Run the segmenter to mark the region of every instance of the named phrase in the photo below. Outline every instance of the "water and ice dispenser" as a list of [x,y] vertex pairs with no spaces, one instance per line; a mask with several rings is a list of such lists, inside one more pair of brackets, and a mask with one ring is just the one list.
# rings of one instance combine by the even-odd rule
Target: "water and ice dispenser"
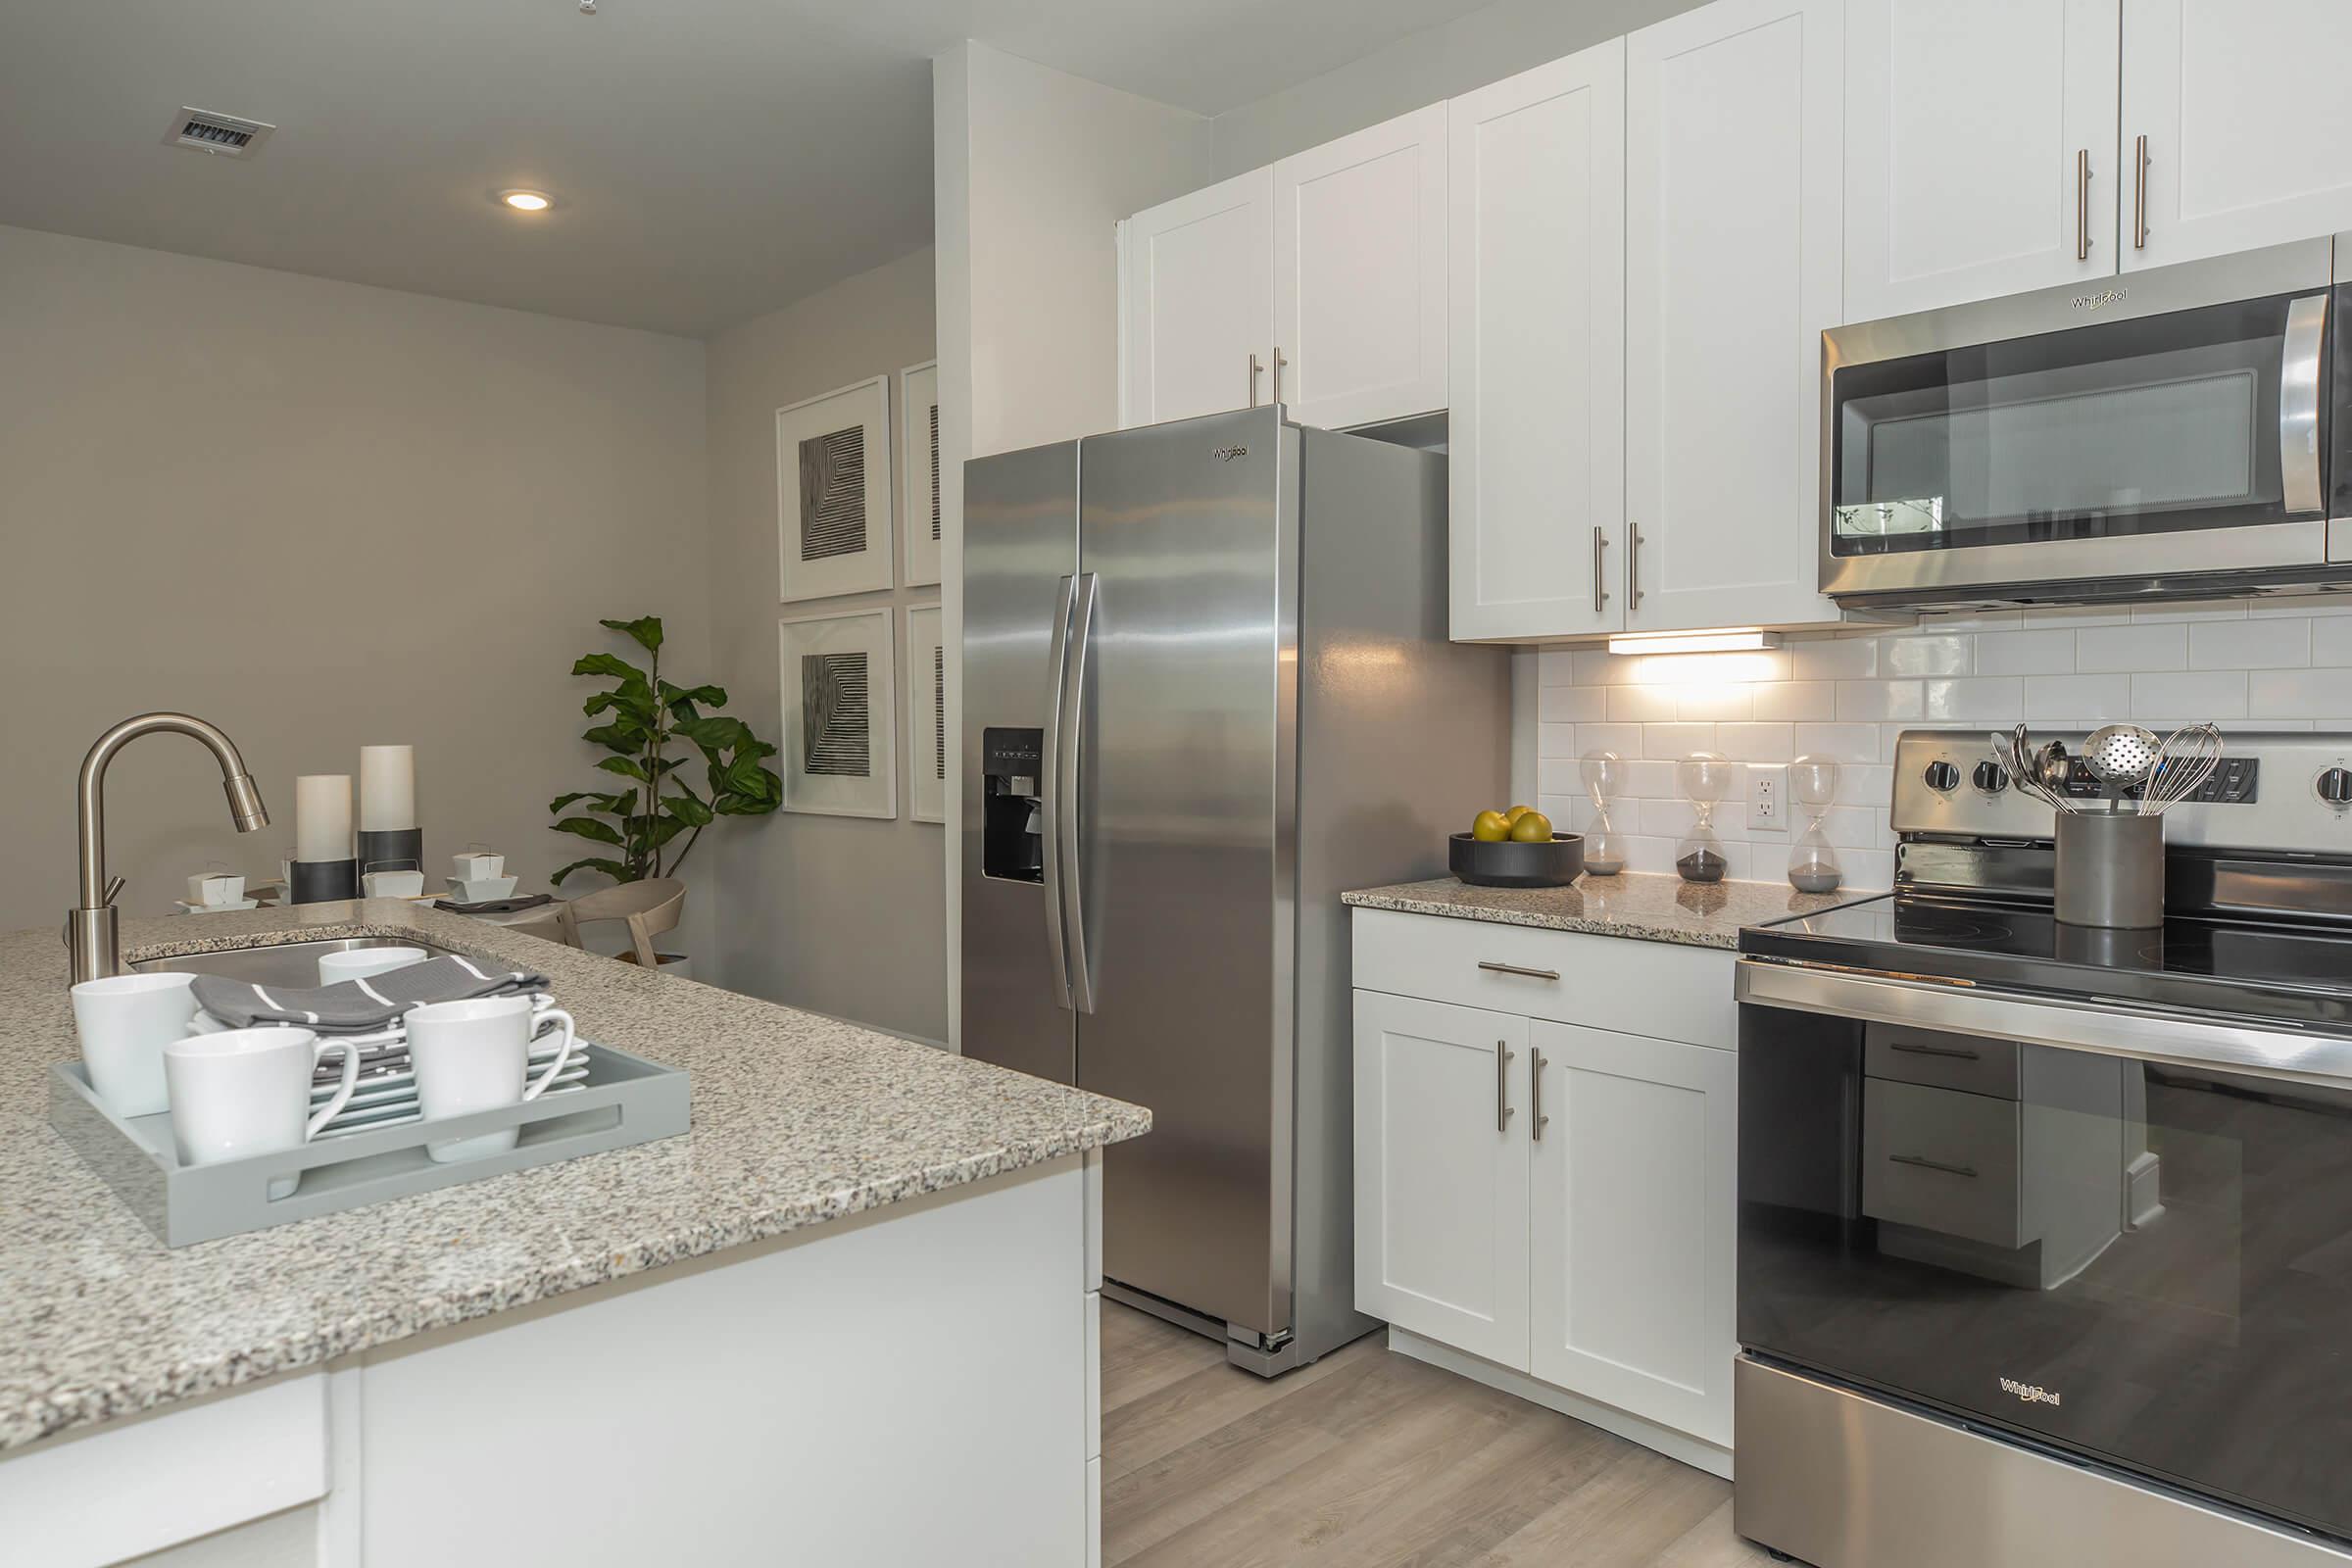
[[989,727],[983,729],[984,832],[981,867],[985,876],[1037,883],[1043,882],[1042,783],[1040,776],[1043,737],[1042,728]]

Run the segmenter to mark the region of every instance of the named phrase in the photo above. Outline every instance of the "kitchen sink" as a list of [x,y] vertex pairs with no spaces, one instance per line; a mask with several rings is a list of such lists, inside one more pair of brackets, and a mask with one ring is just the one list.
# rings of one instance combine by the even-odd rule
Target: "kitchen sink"
[[454,951],[421,939],[363,937],[359,938],[299,940],[219,952],[153,958],[134,962],[128,968],[140,972],[184,972],[220,976],[260,985],[296,989],[318,985],[318,958],[328,954],[371,948],[416,947],[431,957],[450,956]]

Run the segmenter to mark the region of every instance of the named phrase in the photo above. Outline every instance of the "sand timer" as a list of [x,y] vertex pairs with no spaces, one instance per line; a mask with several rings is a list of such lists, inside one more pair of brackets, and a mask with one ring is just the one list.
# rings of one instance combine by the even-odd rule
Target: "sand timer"
[[1836,852],[1829,841],[1824,824],[1836,799],[1840,768],[1834,759],[1806,756],[1789,764],[1788,793],[1792,804],[1809,817],[1809,822],[1792,846],[1787,874],[1792,887],[1803,893],[1824,894],[1836,891],[1842,882],[1842,870]]
[[1683,758],[1677,764],[1677,780],[1682,793],[1692,804],[1694,820],[1690,831],[1678,842],[1675,852],[1676,868],[1684,880],[1696,883],[1722,882],[1728,871],[1729,858],[1711,823],[1715,808],[1730,791],[1736,765],[1717,754],[1699,752]]
[[1620,794],[1625,783],[1623,762],[1614,752],[1596,751],[1586,754],[1581,760],[1582,781],[1594,808],[1592,818],[1584,832],[1584,871],[1589,876],[1615,876],[1624,869],[1624,843],[1611,818],[1609,801]]

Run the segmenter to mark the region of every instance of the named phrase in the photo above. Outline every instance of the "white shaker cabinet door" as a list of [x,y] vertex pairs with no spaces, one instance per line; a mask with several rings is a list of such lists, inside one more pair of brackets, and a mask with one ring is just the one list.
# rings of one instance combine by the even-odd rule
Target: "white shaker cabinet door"
[[1732,1443],[1731,1378],[1736,1348],[1734,1305],[1737,1053],[1539,1021],[1532,1024],[1528,1072],[1540,1087],[1540,1105],[1530,1100],[1532,1312],[1528,1370],[1534,1377],[1719,1445]]
[[1281,395],[1298,423],[1342,429],[1444,409],[1446,395],[1446,110],[1438,104],[1280,161],[1274,168],[1275,337]]
[[1818,595],[1822,331],[1838,321],[1841,286],[1842,0],[1721,0],[1629,35],[1627,167],[1627,626],[1640,632],[1835,621],[1837,610]]
[[2352,7],[2341,0],[2124,0],[2122,74],[2123,265],[2127,271],[2352,229],[2352,93],[2345,92],[2345,62],[2352,59]]
[[1556,636],[1623,628],[1625,325],[1624,40],[1613,40],[1454,99],[1448,107],[1450,635],[1457,640]]
[[1523,1017],[1360,990],[1354,993],[1356,1305],[1360,1311],[1516,1370],[1528,1367],[1528,1145],[1524,1127],[1529,1021]]
[[2117,153],[2118,0],[1846,0],[1845,254],[1843,320],[1863,321],[2115,273],[2120,164]]
[[1136,215],[1122,226],[1122,419],[1125,426],[1145,425],[1255,406],[1272,400],[1273,304],[1273,174],[1270,167],[1234,177]]

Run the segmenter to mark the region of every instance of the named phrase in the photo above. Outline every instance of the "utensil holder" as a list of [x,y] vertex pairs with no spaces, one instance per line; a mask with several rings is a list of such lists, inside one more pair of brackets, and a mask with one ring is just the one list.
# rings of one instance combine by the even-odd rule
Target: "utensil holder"
[[2161,926],[2164,922],[2165,858],[2162,814],[2125,811],[2059,811],[2055,819],[2055,916],[2063,924],[2099,928],[2142,929]]

